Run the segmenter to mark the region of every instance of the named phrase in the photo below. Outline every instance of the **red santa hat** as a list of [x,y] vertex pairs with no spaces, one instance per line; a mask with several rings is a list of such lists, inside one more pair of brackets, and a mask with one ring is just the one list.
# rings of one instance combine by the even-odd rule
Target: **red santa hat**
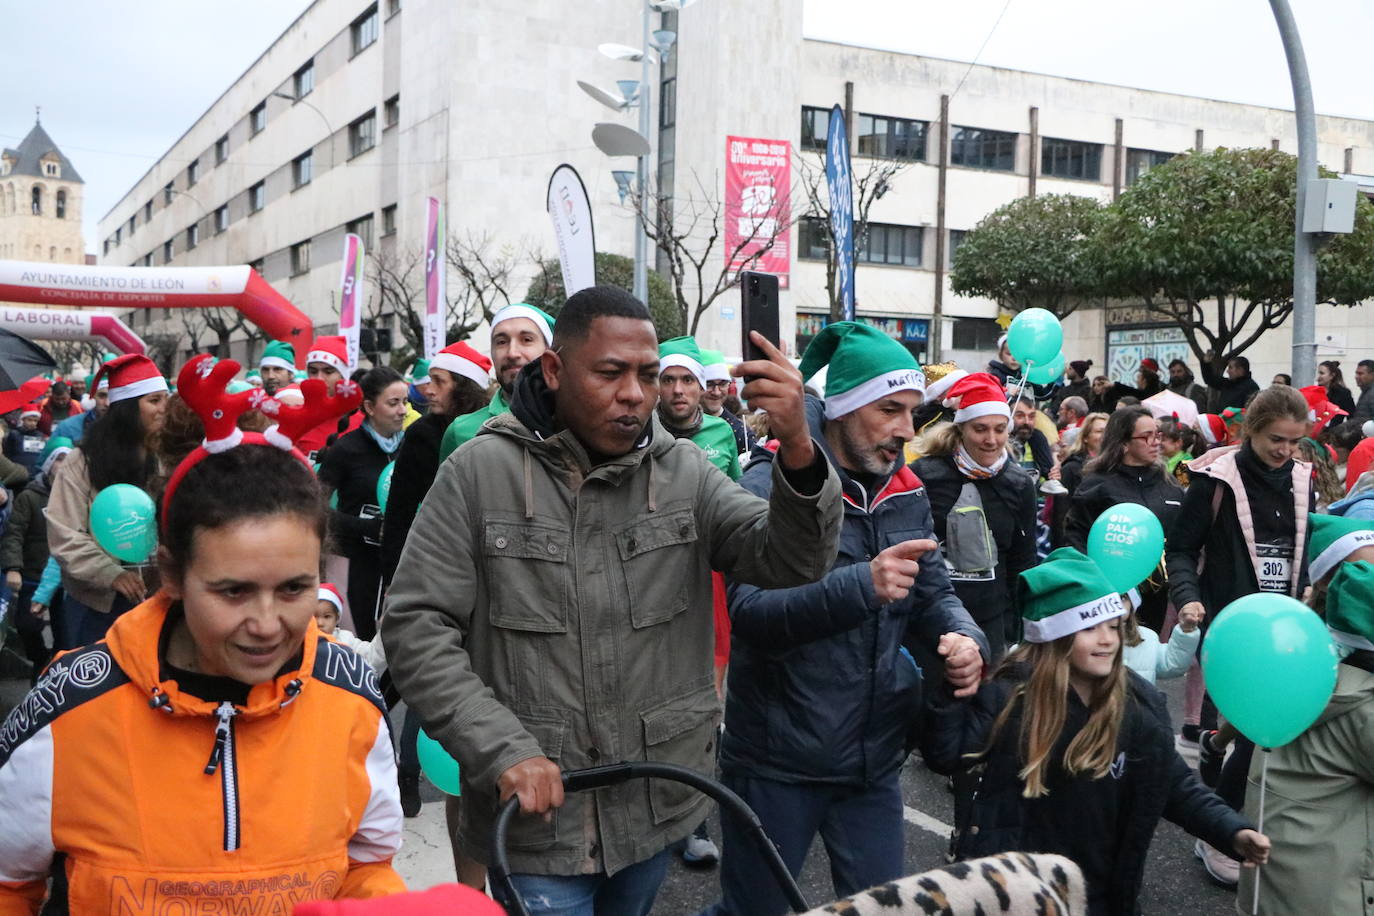
[[1147,357],[1143,359],[1140,364],[1140,368],[1143,370],[1147,370],[1157,375],[1160,373],[1160,365],[1155,359]]
[[1319,385],[1304,386],[1300,391],[1309,405],[1308,419],[1315,424],[1312,431],[1312,435],[1317,435],[1335,416],[1349,416],[1348,412],[1331,402],[1326,388]]
[[956,424],[987,416],[998,416],[1011,420],[1011,412],[1007,403],[1005,390],[995,377],[987,373],[972,373],[958,380],[949,390],[943,401],[944,406],[956,408],[954,419]]
[[152,393],[169,391],[167,382],[153,361],[144,356],[136,354],[125,354],[102,364],[96,375],[95,384],[98,391],[102,379],[108,377],[109,383],[108,400],[111,405],[120,401],[140,397]]
[[1220,415],[1205,413],[1198,416],[1196,425],[1205,443],[1210,447],[1223,446],[1229,443],[1230,439],[1229,430],[1225,421]]
[[347,346],[344,336],[334,335],[315,337],[313,345],[306,357],[306,363],[323,363],[335,369],[342,375],[347,376],[350,371]]
[[29,417],[41,418],[42,413],[38,406],[33,404],[30,404],[24,408],[21,414],[21,419]]
[[443,348],[430,362],[430,369],[442,369],[472,381],[480,388],[485,389],[490,382],[491,360],[477,351],[465,342],[460,341]]
[[338,588],[331,583],[321,583],[317,593],[317,600],[330,602],[335,607],[337,612],[342,616],[344,609],[344,604],[342,596]]

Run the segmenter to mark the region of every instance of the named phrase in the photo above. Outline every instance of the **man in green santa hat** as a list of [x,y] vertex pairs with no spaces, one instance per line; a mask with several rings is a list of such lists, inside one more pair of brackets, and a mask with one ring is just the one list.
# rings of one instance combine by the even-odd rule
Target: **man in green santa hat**
[[273,340],[268,342],[264,349],[259,365],[259,372],[261,376],[263,390],[269,395],[274,395],[280,389],[292,383],[295,378],[295,355],[293,346],[287,342]]
[[741,456],[747,456],[754,443],[752,434],[742,419],[724,406],[733,380],[730,374],[730,368],[721,352],[712,350],[701,350],[702,362],[705,372],[705,388],[701,402],[704,413],[727,421],[734,432],[737,450]]
[[661,423],[675,438],[689,439],[704,451],[711,462],[734,481],[740,478],[740,462],[733,429],[726,421],[705,413],[701,402],[707,386],[701,351],[693,337],[681,336],[660,343],[659,394],[658,412]]

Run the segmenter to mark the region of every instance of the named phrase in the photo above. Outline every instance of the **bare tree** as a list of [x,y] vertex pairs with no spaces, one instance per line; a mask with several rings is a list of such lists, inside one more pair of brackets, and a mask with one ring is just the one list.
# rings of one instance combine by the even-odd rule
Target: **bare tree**
[[189,349],[193,354],[203,352],[201,340],[208,331],[208,327],[203,310],[186,308],[178,309],[176,313],[184,333],[184,339],[187,340]]
[[[802,218],[815,218],[821,225],[827,249],[826,280],[831,322],[841,318],[843,303],[836,283],[837,269],[837,249],[831,228],[829,198],[823,163],[812,156],[799,152],[795,158],[799,180],[806,203]],[[868,168],[861,174],[854,172],[854,207],[853,236],[856,248],[866,236],[871,205],[891,190],[892,179],[907,168],[907,163],[898,160],[873,158],[868,160]]]
[[90,341],[68,340],[50,340],[40,344],[53,358],[59,373],[65,376],[70,374],[75,367],[88,365],[92,367],[98,366],[102,352],[98,345]]
[[146,355],[156,364],[164,375],[171,376],[176,369],[178,350],[181,338],[175,331],[167,330],[160,330],[145,333],[144,338],[146,349]]

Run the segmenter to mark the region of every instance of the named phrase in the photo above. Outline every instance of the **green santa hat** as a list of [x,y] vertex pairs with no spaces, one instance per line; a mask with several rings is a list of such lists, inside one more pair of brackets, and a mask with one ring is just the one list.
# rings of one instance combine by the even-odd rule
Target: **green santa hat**
[[429,360],[423,358],[416,361],[411,369],[411,382],[416,385],[427,384],[430,380],[430,370],[431,364]]
[[1326,620],[1330,634],[1335,641],[1353,649],[1374,650],[1374,565],[1367,561],[1356,561],[1340,565],[1328,589],[1326,600]]
[[695,376],[704,391],[706,384],[706,374],[702,359],[702,352],[694,338],[690,336],[681,336],[663,341],[660,345],[660,375],[670,367],[684,367]]
[[705,377],[708,382],[722,380],[727,381],[731,380],[730,369],[722,352],[714,350],[708,350],[702,349],[701,358],[705,373]]
[[1322,579],[1342,562],[1349,555],[1361,547],[1374,545],[1374,521],[1347,518],[1337,515],[1309,514],[1309,541],[1307,554],[1309,558],[1309,578],[1314,583]]
[[823,367],[828,366],[825,388],[825,414],[828,419],[836,419],[896,391],[914,390],[925,394],[925,377],[917,361],[903,345],[872,326],[855,322],[843,321],[829,324],[812,339],[801,360],[800,370],[804,380],[808,380]]
[[1050,642],[1115,618],[1125,616],[1127,611],[1118,594],[1094,561],[1074,548],[1066,547],[1051,552],[1043,563],[1019,574],[1024,585],[1022,608],[1025,641],[1039,643]]
[[267,342],[259,363],[259,368],[280,368],[295,371],[295,352],[291,344],[281,341],[274,341]]

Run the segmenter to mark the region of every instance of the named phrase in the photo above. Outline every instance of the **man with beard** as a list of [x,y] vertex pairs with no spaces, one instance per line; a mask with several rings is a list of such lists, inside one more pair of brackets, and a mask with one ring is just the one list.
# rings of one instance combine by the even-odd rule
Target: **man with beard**
[[1055,467],[1053,452],[1046,435],[1035,427],[1037,410],[1034,402],[1027,398],[1019,398],[1013,406],[1013,434],[1009,446],[1013,460],[1037,479],[1046,479],[1051,477]]
[[293,346],[288,343],[274,340],[268,342],[264,349],[259,365],[259,373],[264,391],[269,395],[275,395],[277,391],[293,382],[295,378],[295,355]]
[[547,347],[552,345],[554,319],[539,308],[524,303],[505,306],[493,316],[491,324],[490,353],[499,388],[485,407],[456,419],[448,427],[440,446],[440,462],[444,460],[462,444],[472,439],[486,421],[509,410],[510,399],[516,378],[525,365],[538,360]]
[[709,461],[734,481],[740,477],[739,454],[733,429],[725,420],[707,413],[703,407],[703,395],[706,388],[705,370],[701,360],[701,353],[694,338],[683,336],[664,341],[660,346],[659,402],[658,407],[660,421],[674,437],[691,441],[704,451]]
[[1207,389],[1203,386],[1196,383],[1195,378],[1185,361],[1176,358],[1169,362],[1168,367],[1169,375],[1168,390],[1194,401],[1200,414],[1207,412],[1209,396]]
[[721,419],[728,423],[734,432],[737,452],[742,456],[748,455],[754,443],[754,437],[743,419],[725,406],[732,382],[728,365],[723,354],[718,351],[702,350],[702,361],[705,372],[705,388],[702,399],[703,410],[710,415]]
[[[828,364],[825,400],[806,399],[812,435],[840,475],[845,507],[838,557],[823,579],[811,585],[770,591],[731,581],[732,646],[721,763],[723,781],[754,809],[794,876],[818,832],[829,850],[834,894],[842,897],[905,874],[903,810],[898,774],[919,716],[921,674],[901,645],[908,634],[943,662],[943,676],[962,696],[975,692],[988,648],[985,637],[954,594],[937,544],[927,491],[902,459],[905,442],[914,436],[912,411],[921,401],[924,380],[916,361],[902,345],[867,325],[843,321],[830,324],[814,337],[800,364],[804,379]],[[715,916],[773,916],[788,911],[775,882],[759,878],[767,868],[743,825],[729,818],[723,820],[722,901],[707,911]],[[742,487],[764,496],[777,493],[776,470],[771,453],[764,452],[742,477]],[[940,671],[929,669],[930,689],[937,690]]]
[[70,416],[53,427],[53,436],[69,438],[73,444],[80,444],[89,428],[107,412],[109,407],[108,393],[109,387],[108,377],[102,376],[90,399],[92,405],[90,409],[80,414]]

